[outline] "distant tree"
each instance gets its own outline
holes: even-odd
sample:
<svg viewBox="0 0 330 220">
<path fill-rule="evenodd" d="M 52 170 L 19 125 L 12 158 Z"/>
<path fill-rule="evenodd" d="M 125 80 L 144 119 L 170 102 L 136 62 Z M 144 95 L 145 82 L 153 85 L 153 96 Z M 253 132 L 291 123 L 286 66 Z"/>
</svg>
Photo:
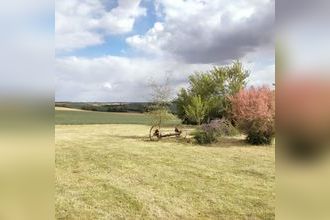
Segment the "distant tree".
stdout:
<svg viewBox="0 0 330 220">
<path fill-rule="evenodd" d="M 201 96 L 199 94 L 198 96 L 194 96 L 191 98 L 191 102 L 188 106 L 184 106 L 185 113 L 189 119 L 195 122 L 199 125 L 200 125 L 206 115 L 208 110 L 208 106 L 206 102 L 202 100 Z"/>
<path fill-rule="evenodd" d="M 233 64 L 225 66 L 215 66 L 210 71 L 202 72 L 197 72 L 189 77 L 189 87 L 186 89 L 181 89 L 176 100 L 178 116 L 184 123 L 194 123 L 186 113 L 185 107 L 190 104 L 193 97 L 198 96 L 204 101 L 207 100 L 207 106 L 208 110 L 206 115 L 203 120 L 204 122 L 212 120 L 212 119 L 225 117 L 230 118 L 231 116 L 231 104 L 230 97 L 238 92 L 246 86 L 246 80 L 250 73 L 245 69 L 240 61 L 235 61 Z"/>
</svg>

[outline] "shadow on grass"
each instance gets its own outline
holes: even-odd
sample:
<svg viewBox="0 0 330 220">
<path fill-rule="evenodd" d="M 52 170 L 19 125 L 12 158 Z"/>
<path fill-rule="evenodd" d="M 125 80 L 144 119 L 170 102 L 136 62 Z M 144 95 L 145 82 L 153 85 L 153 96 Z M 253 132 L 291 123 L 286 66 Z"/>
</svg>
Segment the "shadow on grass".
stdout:
<svg viewBox="0 0 330 220">
<path fill-rule="evenodd" d="M 237 136 L 229 137 L 231 136 L 223 137 L 219 138 L 218 142 L 207 146 L 214 147 L 247 147 L 245 148 L 252 147 L 270 147 L 274 145 L 255 145 L 251 144 L 246 141 L 245 136 L 241 135 L 243 136 Z"/>
<path fill-rule="evenodd" d="M 142 140 L 147 138 L 147 136 L 143 136 L 131 135 L 106 135 L 107 137 L 116 138 L 125 139 L 129 139 Z"/>
<path fill-rule="evenodd" d="M 158 143 L 156 142 L 167 143 L 180 144 L 188 146 L 198 146 L 202 147 L 219 148 L 241 147 L 255 147 L 256 145 L 252 145 L 247 143 L 244 136 L 236 136 L 230 137 L 232 136 L 220 137 L 217 142 L 212 144 L 206 144 L 202 145 L 197 143 L 196 142 L 193 137 L 189 135 L 189 136 L 185 138 L 181 137 L 180 138 L 174 137 L 170 137 L 162 138 L 158 140 L 150 140 L 148 136 L 147 135 L 143 136 L 129 135 L 111 135 L 111 137 L 113 137 L 123 139 L 131 139 L 148 143 Z M 258 145 L 260 147 L 265 147 L 265 145 Z"/>
<path fill-rule="evenodd" d="M 214 144 L 208 145 L 211 147 L 227 147 L 225 148 L 232 147 L 246 147 L 253 146 L 248 144 L 247 144 L 245 139 L 243 138 L 245 137 L 238 137 L 234 136 L 236 137 L 223 137 L 219 138 L 218 142 Z"/>
<path fill-rule="evenodd" d="M 253 147 L 253 145 L 251 145 L 247 144 L 244 138 L 240 137 L 220 137 L 217 143 L 209 144 L 202 144 L 204 145 L 199 144 L 195 141 L 193 137 L 179 138 L 172 137 L 164 138 L 163 138 L 159 140 L 155 140 L 153 141 L 148 138 L 150 137 L 140 138 L 142 137 L 139 138 L 145 142 L 152 143 L 162 142 L 163 143 L 177 143 L 188 146 L 208 147 L 211 148 L 219 148 L 240 147 Z"/>
</svg>

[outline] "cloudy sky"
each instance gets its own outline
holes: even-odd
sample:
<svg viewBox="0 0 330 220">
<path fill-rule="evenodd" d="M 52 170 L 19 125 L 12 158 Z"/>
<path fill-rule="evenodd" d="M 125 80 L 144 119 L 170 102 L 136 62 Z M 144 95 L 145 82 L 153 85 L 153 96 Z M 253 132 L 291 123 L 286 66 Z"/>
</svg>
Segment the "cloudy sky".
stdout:
<svg viewBox="0 0 330 220">
<path fill-rule="evenodd" d="M 209 69 L 214 65 L 220 65 L 227 64 L 236 59 L 240 59 L 251 72 L 249 80 L 250 85 L 272 84 L 274 80 L 275 65 L 274 54 L 274 30 L 275 8 L 273 0 L 139 0 L 56 0 L 55 22 L 56 58 L 56 101 L 148 101 L 150 97 L 150 92 L 147 87 L 148 81 L 163 79 L 165 74 L 170 74 L 172 78 L 173 95 L 180 87 L 187 86 L 187 76 L 196 71 Z"/>
</svg>

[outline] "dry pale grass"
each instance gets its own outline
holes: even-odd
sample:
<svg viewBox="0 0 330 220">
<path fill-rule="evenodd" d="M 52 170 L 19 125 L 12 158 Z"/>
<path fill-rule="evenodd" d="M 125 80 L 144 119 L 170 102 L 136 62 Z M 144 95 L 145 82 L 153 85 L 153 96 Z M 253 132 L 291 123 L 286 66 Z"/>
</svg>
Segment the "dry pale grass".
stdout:
<svg viewBox="0 0 330 220">
<path fill-rule="evenodd" d="M 274 219 L 275 188 L 275 170 L 274 166 L 275 158 L 274 147 L 245 145 L 241 138 L 225 138 L 219 144 L 205 147 L 170 139 L 163 140 L 159 142 L 150 142 L 147 138 L 149 127 L 144 125 L 121 125 L 56 125 L 56 219 L 63 219 Z"/>
<path fill-rule="evenodd" d="M 72 108 L 62 107 L 60 107 L 56 106 L 55 108 L 55 112 L 56 110 L 67 111 L 84 111 L 86 110 Z"/>
</svg>

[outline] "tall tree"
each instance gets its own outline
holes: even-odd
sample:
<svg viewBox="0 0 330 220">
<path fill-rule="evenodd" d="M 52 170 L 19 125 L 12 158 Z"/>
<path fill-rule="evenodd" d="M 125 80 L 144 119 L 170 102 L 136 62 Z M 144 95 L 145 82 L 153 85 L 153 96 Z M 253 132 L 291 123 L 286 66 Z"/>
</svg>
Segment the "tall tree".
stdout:
<svg viewBox="0 0 330 220">
<path fill-rule="evenodd" d="M 231 65 L 223 66 L 214 66 L 211 70 L 204 72 L 197 72 L 189 77 L 189 85 L 188 89 L 181 89 L 178 95 L 177 101 L 178 117 L 187 123 L 194 123 L 187 115 L 184 107 L 189 105 L 193 97 L 198 96 L 208 105 L 207 115 L 204 117 L 203 121 L 207 121 L 216 118 L 226 117 L 230 119 L 231 106 L 229 97 L 230 97 L 238 92 L 246 86 L 246 80 L 250 73 L 245 69 L 240 61 L 234 61 Z"/>
</svg>

